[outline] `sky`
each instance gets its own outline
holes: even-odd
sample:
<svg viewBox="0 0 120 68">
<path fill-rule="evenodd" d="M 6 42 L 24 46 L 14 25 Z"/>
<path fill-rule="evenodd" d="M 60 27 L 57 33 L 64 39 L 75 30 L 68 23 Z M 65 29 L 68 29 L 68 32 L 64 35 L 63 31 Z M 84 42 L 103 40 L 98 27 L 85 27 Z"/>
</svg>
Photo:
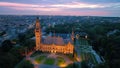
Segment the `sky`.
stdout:
<svg viewBox="0 0 120 68">
<path fill-rule="evenodd" d="M 116 17 L 120 17 L 120 0 L 0 0 L 0 15 L 62 15 L 79 16 L 105 16 Z"/>
</svg>

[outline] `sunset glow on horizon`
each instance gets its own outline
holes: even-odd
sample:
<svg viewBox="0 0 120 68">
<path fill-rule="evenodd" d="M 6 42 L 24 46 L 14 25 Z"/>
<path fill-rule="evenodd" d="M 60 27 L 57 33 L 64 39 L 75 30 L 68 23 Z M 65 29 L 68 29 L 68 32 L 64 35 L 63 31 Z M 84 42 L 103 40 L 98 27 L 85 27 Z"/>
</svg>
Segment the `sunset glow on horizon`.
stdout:
<svg viewBox="0 0 120 68">
<path fill-rule="evenodd" d="M 13 15 L 11 14 L 15 15 L 13 14 L 18 15 L 16 14 L 21 15 L 36 15 L 34 14 L 39 13 L 39 15 L 68 15 L 87 16 L 85 15 L 90 16 L 120 16 L 120 2 L 118 1 L 113 2 L 111 1 L 104 1 L 106 2 L 102 1 L 104 2 L 100 1 L 99 3 L 99 1 L 97 2 L 95 1 L 94 3 L 94 0 L 91 2 L 90 2 L 87 0 L 83 1 L 81 0 L 81 2 L 79 1 L 75 1 L 77 0 L 70 2 L 72 0 L 68 1 L 61 0 L 57 2 L 55 2 L 46 0 L 37 1 L 35 0 L 34 2 L 31 0 L 32 1 L 25 0 L 27 1 L 23 1 L 23 0 L 19 2 L 20 1 L 6 0 L 2 0 L 4 1 L 0 1 L 0 10 L 1 8 L 0 14 L 8 14 Z"/>
</svg>

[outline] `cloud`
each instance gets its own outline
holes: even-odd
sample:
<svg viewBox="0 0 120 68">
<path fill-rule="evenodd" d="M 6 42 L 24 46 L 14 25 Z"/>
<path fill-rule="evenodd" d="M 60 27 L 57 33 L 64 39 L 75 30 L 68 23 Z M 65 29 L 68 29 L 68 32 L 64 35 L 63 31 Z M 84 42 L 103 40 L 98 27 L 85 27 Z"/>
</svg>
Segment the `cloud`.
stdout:
<svg viewBox="0 0 120 68">
<path fill-rule="evenodd" d="M 15 7 L 11 7 L 12 9 L 24 11 L 31 11 L 29 10 L 36 11 L 47 11 L 45 12 L 50 11 L 61 11 L 61 9 L 57 8 L 25 8 L 21 7 L 23 8 L 19 7 L 20 8 Z"/>
<path fill-rule="evenodd" d="M 111 10 L 118 9 L 120 8 L 120 3 L 109 3 L 105 4 L 107 3 L 102 4 L 104 3 L 100 4 L 90 4 L 90 3 L 76 2 L 74 1 L 70 3 L 63 3 L 57 4 L 59 3 L 53 4 L 46 4 L 48 3 L 44 4 L 30 4 L 20 3 L 4 2 L 0 2 L 0 8 L 5 7 L 10 9 L 14 11 L 22 11 L 21 14 L 24 10 L 25 13 L 26 11 L 30 12 L 28 11 L 33 12 L 38 12 L 46 14 L 51 14 L 55 15 L 53 14 L 60 15 L 108 15 L 108 13 L 113 12 L 115 11 L 107 11 L 107 9 L 113 9 Z"/>
<path fill-rule="evenodd" d="M 77 16 L 81 15 L 82 16 L 97 16 L 97 15 L 101 16 L 105 15 L 103 16 L 108 15 L 109 15 L 109 13 L 104 11 L 68 11 L 66 12 L 53 12 L 50 14 L 55 15 L 59 14 L 62 15 L 72 15 L 73 17 L 73 15 Z"/>
<path fill-rule="evenodd" d="M 18 3 L 16 3 L 4 2 L 0 2 L 0 6 L 7 7 L 45 7 L 42 5 L 28 4 Z"/>
<path fill-rule="evenodd" d="M 19 9 L 20 8 L 34 8 L 39 9 L 40 8 L 44 10 L 48 11 L 47 9 L 49 9 L 53 10 L 51 9 L 56 10 L 57 10 L 59 8 L 60 9 L 61 9 L 65 8 L 63 9 L 68 8 L 100 8 L 113 7 L 120 7 L 120 3 L 116 3 L 102 4 L 90 4 L 78 2 L 69 3 L 63 4 L 50 4 L 42 5 L 44 4 L 38 5 L 34 4 L 30 4 L 16 3 L 4 2 L 0 2 L 0 6 L 4 7 L 8 7 L 12 8 L 10 7 L 14 8 L 14 7 Z M 46 10 L 45 8 L 46 8 L 47 8 Z M 56 9 L 56 8 L 57 8 L 57 9 Z"/>
<path fill-rule="evenodd" d="M 58 4 L 52 5 L 50 6 L 54 7 L 67 8 L 102 8 L 106 7 L 101 5 L 95 4 L 90 4 L 77 2 L 72 2 L 74 3 L 62 4 Z"/>
</svg>

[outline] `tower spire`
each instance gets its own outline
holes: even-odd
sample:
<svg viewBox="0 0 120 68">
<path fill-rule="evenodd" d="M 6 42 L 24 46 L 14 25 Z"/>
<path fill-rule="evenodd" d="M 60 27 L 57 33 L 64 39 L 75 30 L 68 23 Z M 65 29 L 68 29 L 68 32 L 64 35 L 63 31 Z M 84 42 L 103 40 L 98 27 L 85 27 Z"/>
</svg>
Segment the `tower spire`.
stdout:
<svg viewBox="0 0 120 68">
<path fill-rule="evenodd" d="M 41 31 L 40 26 L 39 17 L 36 18 L 35 31 L 36 43 L 36 50 L 39 50 L 40 49 L 41 41 Z"/>
</svg>

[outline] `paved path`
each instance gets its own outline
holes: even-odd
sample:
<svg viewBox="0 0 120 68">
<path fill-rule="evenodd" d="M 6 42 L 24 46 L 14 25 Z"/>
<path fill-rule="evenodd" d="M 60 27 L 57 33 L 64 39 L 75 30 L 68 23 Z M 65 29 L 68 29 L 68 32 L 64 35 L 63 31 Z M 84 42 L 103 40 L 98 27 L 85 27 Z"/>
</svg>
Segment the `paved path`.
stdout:
<svg viewBox="0 0 120 68">
<path fill-rule="evenodd" d="M 59 67 L 55 65 L 51 65 L 41 64 L 37 67 L 40 68 L 59 68 Z"/>
</svg>

